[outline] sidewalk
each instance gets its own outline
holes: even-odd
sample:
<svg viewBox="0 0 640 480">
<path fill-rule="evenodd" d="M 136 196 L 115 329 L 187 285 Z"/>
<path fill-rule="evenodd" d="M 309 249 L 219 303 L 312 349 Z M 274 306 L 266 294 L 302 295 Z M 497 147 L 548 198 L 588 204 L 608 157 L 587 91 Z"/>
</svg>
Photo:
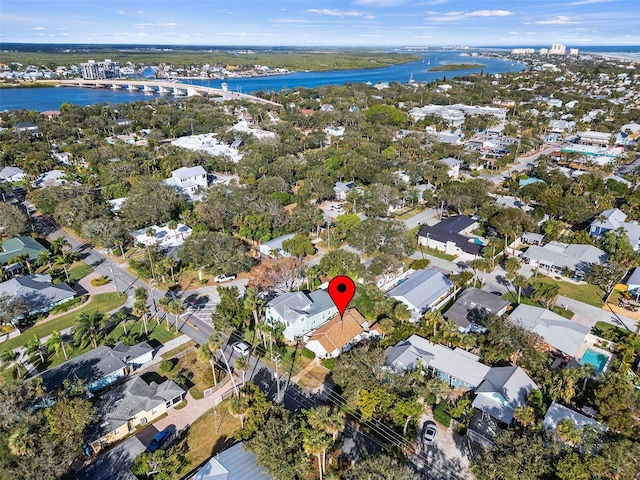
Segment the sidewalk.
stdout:
<svg viewBox="0 0 640 480">
<path fill-rule="evenodd" d="M 184 408 L 178 410 L 174 409 L 170 409 L 167 416 L 152 424 L 159 432 L 170 426 L 174 426 L 176 431 L 180 431 L 192 423 L 209 410 L 219 404 L 229 393 L 233 391 L 233 383 L 228 376 L 226 382 L 223 382 L 216 391 L 209 396 L 199 400 L 195 400 L 188 391 L 186 396 L 187 404 Z M 234 375 L 236 385 L 240 388 L 241 384 L 241 380 Z"/>
</svg>

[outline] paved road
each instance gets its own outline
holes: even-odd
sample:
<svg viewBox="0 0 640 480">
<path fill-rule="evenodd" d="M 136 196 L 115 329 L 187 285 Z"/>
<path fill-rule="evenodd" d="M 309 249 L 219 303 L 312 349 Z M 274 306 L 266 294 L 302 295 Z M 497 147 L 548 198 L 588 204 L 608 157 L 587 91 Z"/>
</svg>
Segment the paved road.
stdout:
<svg viewBox="0 0 640 480">
<path fill-rule="evenodd" d="M 403 221 L 406 229 L 409 230 L 423 224 L 427 223 L 427 221 L 437 216 L 437 212 L 435 208 L 429 208 Z"/>
</svg>

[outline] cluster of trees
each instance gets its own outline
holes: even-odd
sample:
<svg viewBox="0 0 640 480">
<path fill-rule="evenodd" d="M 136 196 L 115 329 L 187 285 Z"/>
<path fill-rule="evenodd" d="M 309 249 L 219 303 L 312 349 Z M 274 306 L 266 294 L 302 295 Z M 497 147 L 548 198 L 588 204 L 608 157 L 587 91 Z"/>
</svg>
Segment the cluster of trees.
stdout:
<svg viewBox="0 0 640 480">
<path fill-rule="evenodd" d="M 14 478 L 52 480 L 62 478 L 69 473 L 71 463 L 81 454 L 84 435 L 88 426 L 96 420 L 94 408 L 90 402 L 83 397 L 84 389 L 81 385 L 71 385 L 67 379 L 59 392 L 54 396 L 47 393 L 40 379 L 35 379 L 22 384 L 0 384 L 0 470 L 6 478 Z"/>
</svg>

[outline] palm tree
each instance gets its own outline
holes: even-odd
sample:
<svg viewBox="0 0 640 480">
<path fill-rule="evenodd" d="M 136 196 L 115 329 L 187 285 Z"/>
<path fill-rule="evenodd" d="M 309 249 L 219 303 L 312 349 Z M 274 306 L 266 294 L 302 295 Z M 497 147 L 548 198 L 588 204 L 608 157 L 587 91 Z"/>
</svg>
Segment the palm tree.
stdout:
<svg viewBox="0 0 640 480">
<path fill-rule="evenodd" d="M 10 349 L 3 352 L 0 357 L 3 363 L 9 363 L 15 366 L 16 375 L 19 380 L 21 380 L 23 375 L 22 370 L 24 366 L 20 360 L 20 355 L 16 352 Z"/>
<path fill-rule="evenodd" d="M 386 317 L 382 319 L 377 323 L 377 324 L 382 334 L 383 339 L 387 334 L 388 334 L 392 333 L 395 329 L 395 323 L 391 318 L 387 317 Z"/>
<path fill-rule="evenodd" d="M 234 368 L 234 369 L 238 370 L 242 372 L 242 385 L 244 388 L 245 382 L 245 376 L 247 371 L 249 370 L 250 366 L 249 360 L 245 356 L 241 356 L 235 361 Z"/>
<path fill-rule="evenodd" d="M 258 329 L 261 324 L 260 320 L 264 310 L 265 303 L 263 299 L 259 297 L 259 290 L 255 287 L 247 287 L 245 294 L 244 305 L 247 310 L 250 310 L 253 314 L 254 320 L 254 324 L 256 327 L 256 332 L 260 332 L 260 334 L 264 339 L 264 332 Z M 265 347 L 266 349 L 266 342 Z"/>
<path fill-rule="evenodd" d="M 60 237 L 55 239 L 50 242 L 51 245 L 51 249 L 54 255 L 64 254 L 64 248 L 67 247 L 71 248 L 71 245 L 67 239 L 63 237 Z"/>
<path fill-rule="evenodd" d="M 97 312 L 87 313 L 89 312 L 83 312 L 77 318 L 74 331 L 74 338 L 76 342 L 81 342 L 86 335 L 90 336 L 93 348 L 98 348 L 98 335 L 100 328 L 104 321 L 104 315 Z"/>
<path fill-rule="evenodd" d="M 43 367 L 45 362 L 44 353 L 46 353 L 46 346 L 42 344 L 40 339 L 35 333 L 33 339 L 26 344 L 25 345 L 27 354 L 32 355 L 36 353 L 38 354 L 40 358 L 41 364 Z"/>
<path fill-rule="evenodd" d="M 127 319 L 128 321 L 128 316 L 127 312 L 123 309 L 120 309 L 114 316 L 122 326 L 123 328 L 123 333 L 126 337 L 127 334 L 126 325 Z"/>
<path fill-rule="evenodd" d="M 132 313 L 136 316 L 142 319 L 146 336 L 148 336 L 148 331 L 147 318 L 148 308 L 146 302 L 138 300 L 134 302 L 132 309 Z"/>
<path fill-rule="evenodd" d="M 328 406 L 320 406 L 305 411 L 310 426 L 316 429 L 320 429 L 331 436 L 333 441 L 336 441 L 338 436 L 344 429 L 344 418 L 338 413 L 332 414 Z"/>
<path fill-rule="evenodd" d="M 514 417 L 522 426 L 527 427 L 531 425 L 535 422 L 535 412 L 533 408 L 527 405 L 519 407 L 514 411 Z"/>
<path fill-rule="evenodd" d="M 56 354 L 60 351 L 62 351 L 65 359 L 65 361 L 69 359 L 66 350 L 66 343 L 64 337 L 59 330 L 54 330 L 46 343 L 48 347 L 52 349 Z"/>
<path fill-rule="evenodd" d="M 165 313 L 166 325 L 167 330 L 169 330 L 170 326 L 169 325 L 169 320 L 168 316 L 170 300 L 166 297 L 163 297 L 158 300 L 158 306 L 161 311 Z"/>
<path fill-rule="evenodd" d="M 174 282 L 175 283 L 174 269 L 178 264 L 176 260 L 172 257 L 168 257 L 163 260 L 163 267 L 170 270 L 171 278 L 173 283 Z"/>
<path fill-rule="evenodd" d="M 581 443 L 582 439 L 582 430 L 576 427 L 576 426 L 572 420 L 566 418 L 559 421 L 556 429 L 556 433 L 561 440 L 570 445 L 575 446 Z"/>
<path fill-rule="evenodd" d="M 323 431 L 314 429 L 306 429 L 303 433 L 303 447 L 306 453 L 311 456 L 316 455 L 318 462 L 318 467 L 320 480 L 322 480 L 324 471 L 321 456 L 328 446 L 328 436 Z"/>
<path fill-rule="evenodd" d="M 179 316 L 185 311 L 184 304 L 181 300 L 175 299 L 171 301 L 167 304 L 168 309 L 167 311 L 175 316 L 175 321 L 176 333 L 178 330 L 178 320 Z"/>
<path fill-rule="evenodd" d="M 203 344 L 198 348 L 197 355 L 198 360 L 202 361 L 206 361 L 210 362 L 214 381 L 214 385 L 217 385 L 217 378 L 215 370 L 215 356 L 214 351 L 211 350 L 207 344 Z"/>
<path fill-rule="evenodd" d="M 67 267 L 71 265 L 80 258 L 78 252 L 69 251 L 69 252 L 57 255 L 54 259 L 54 266 L 62 266 L 64 270 L 67 282 L 70 282 Z"/>
<path fill-rule="evenodd" d="M 249 403 L 247 398 L 243 395 L 236 395 L 231 398 L 229 404 L 229 411 L 232 415 L 240 418 L 241 425 L 241 429 L 245 428 L 244 427 L 244 416 L 248 413 L 249 409 Z"/>
<path fill-rule="evenodd" d="M 41 265 L 48 264 L 49 270 L 52 270 L 51 257 L 51 253 L 47 250 L 43 250 L 38 253 L 38 261 L 39 261 Z"/>
<path fill-rule="evenodd" d="M 485 274 L 487 270 L 491 268 L 490 263 L 485 259 L 481 259 L 477 258 L 479 259 L 474 259 L 469 265 L 473 270 L 474 268 L 476 280 L 479 280 L 482 285 L 484 283 L 484 279 L 480 280 L 478 276 L 478 270 L 482 270 Z"/>
<path fill-rule="evenodd" d="M 29 431 L 28 427 L 24 426 L 19 426 L 11 434 L 8 439 L 7 447 L 11 453 L 16 456 L 25 456 L 32 450 L 34 443 L 34 437 Z"/>
<path fill-rule="evenodd" d="M 528 283 L 528 282 L 527 278 L 522 275 L 518 274 L 516 274 L 512 279 L 511 281 L 514 287 L 518 289 L 518 304 L 522 303 L 521 302 L 521 297 L 522 289 L 527 287 Z"/>
<path fill-rule="evenodd" d="M 517 257 L 512 256 L 505 260 L 505 264 L 504 267 L 508 274 L 508 278 L 512 278 L 517 272 L 520 268 L 520 262 Z"/>
</svg>

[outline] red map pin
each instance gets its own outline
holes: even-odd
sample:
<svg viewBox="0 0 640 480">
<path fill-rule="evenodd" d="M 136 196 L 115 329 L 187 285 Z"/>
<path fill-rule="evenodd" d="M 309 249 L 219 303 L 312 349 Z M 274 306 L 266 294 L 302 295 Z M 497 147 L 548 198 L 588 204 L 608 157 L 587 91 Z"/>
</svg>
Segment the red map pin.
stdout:
<svg viewBox="0 0 640 480">
<path fill-rule="evenodd" d="M 348 305 L 355 293 L 355 285 L 352 279 L 347 276 L 336 276 L 329 282 L 328 293 L 338 309 L 341 319 Z"/>
</svg>

